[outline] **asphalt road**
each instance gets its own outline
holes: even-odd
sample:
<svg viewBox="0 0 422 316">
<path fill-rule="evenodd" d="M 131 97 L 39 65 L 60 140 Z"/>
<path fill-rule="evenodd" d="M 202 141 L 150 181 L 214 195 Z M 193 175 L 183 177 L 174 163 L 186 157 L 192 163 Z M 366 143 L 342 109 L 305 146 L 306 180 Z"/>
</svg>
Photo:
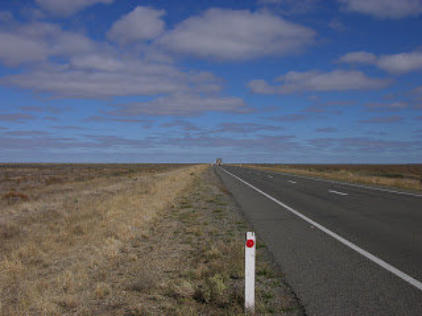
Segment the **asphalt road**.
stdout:
<svg viewBox="0 0 422 316">
<path fill-rule="evenodd" d="M 422 315 L 422 291 L 420 287 L 422 279 L 422 195 L 397 193 L 303 177 L 225 165 L 215 170 L 236 200 L 257 234 L 267 245 L 285 274 L 288 282 L 304 305 L 307 315 Z M 324 228 L 370 254 L 365 256 L 324 232 Z M 236 176 L 270 196 L 266 196 L 240 181 Z M 286 207 L 301 214 L 315 224 L 310 223 L 290 211 Z M 268 197 L 279 200 L 284 206 L 279 205 Z M 397 268 L 396 274 L 388 270 L 389 267 Z"/>
</svg>

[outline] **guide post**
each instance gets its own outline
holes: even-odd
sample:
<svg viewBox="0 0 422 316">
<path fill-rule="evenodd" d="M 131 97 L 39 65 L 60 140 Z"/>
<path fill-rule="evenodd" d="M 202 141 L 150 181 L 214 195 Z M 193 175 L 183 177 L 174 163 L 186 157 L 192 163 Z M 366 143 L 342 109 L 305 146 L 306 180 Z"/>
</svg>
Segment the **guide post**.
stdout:
<svg viewBox="0 0 422 316">
<path fill-rule="evenodd" d="M 245 251 L 245 311 L 254 313 L 255 308 L 255 268 L 256 246 L 256 238 L 254 232 L 246 232 Z"/>
</svg>

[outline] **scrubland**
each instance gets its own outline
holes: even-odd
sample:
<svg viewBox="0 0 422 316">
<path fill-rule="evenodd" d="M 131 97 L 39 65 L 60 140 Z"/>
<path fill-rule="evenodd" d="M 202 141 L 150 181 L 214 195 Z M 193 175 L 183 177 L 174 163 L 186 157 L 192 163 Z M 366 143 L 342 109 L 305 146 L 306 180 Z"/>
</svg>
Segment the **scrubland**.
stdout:
<svg viewBox="0 0 422 316">
<path fill-rule="evenodd" d="M 245 166 L 249 167 L 295 174 L 313 176 L 348 182 L 405 189 L 422 191 L 422 164 L 389 165 L 377 164 L 379 165 L 363 164 L 291 164 L 249 164 Z"/>
<path fill-rule="evenodd" d="M 201 165 L 193 166 L 169 165 L 98 165 L 14 166 L 2 165 L 0 177 L 1 198 L 0 205 L 0 315 L 64 315 L 68 314 L 91 315 L 234 315 L 243 313 L 243 234 L 249 228 L 239 213 L 234 202 L 209 167 Z M 272 264 L 265 247 L 258 240 L 257 293 L 257 313 L 288 314 L 302 314 L 302 309 L 283 279 L 277 267 Z"/>
</svg>

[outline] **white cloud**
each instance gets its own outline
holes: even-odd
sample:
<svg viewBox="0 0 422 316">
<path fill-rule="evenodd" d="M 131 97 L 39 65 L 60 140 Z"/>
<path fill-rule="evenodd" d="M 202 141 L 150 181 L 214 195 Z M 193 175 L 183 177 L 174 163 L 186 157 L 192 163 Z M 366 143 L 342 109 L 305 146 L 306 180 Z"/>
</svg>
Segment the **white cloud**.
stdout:
<svg viewBox="0 0 422 316">
<path fill-rule="evenodd" d="M 371 53 L 361 51 L 357 52 L 352 52 L 345 55 L 340 58 L 338 62 L 350 63 L 371 64 L 375 65 L 381 69 L 388 72 L 395 74 L 400 74 L 420 70 L 422 69 L 422 52 L 414 51 L 416 52 L 394 54 L 390 55 L 382 55 L 378 57 Z"/>
<path fill-rule="evenodd" d="M 320 0 L 299 0 L 301 1 L 295 0 L 258 0 L 258 5 L 269 6 L 273 6 L 277 8 L 280 12 L 287 15 L 298 14 L 303 14 L 313 10 L 316 8 L 317 4 Z"/>
<path fill-rule="evenodd" d="M 2 48 L 0 51 L 0 61 L 9 66 L 16 66 L 22 63 L 46 61 L 50 56 L 71 56 L 77 54 L 84 54 L 96 50 L 96 43 L 81 34 L 65 31 L 55 24 L 37 22 L 24 25 L 13 25 L 13 27 L 3 29 L 0 33 L 0 45 Z"/>
<path fill-rule="evenodd" d="M 11 25 L 3 26 L 0 30 L 0 61 L 9 66 L 18 66 L 23 63 L 32 63 L 15 74 L 7 75 L 0 78 L 0 85 L 15 87 L 60 98 L 74 97 L 79 98 L 108 98 L 124 96 L 151 96 L 156 97 L 153 101 L 122 107 L 127 110 L 131 109 L 140 113 L 161 114 L 198 113 L 202 111 L 233 111 L 238 112 L 247 111 L 242 98 L 218 96 L 218 93 L 222 90 L 223 80 L 206 71 L 183 71 L 165 58 L 156 58 L 158 47 L 145 46 L 143 51 L 119 49 L 104 42 L 94 42 L 82 34 L 65 31 L 59 26 L 51 23 L 37 22 L 22 24 L 16 21 Z"/>
<path fill-rule="evenodd" d="M 129 43 L 141 40 L 146 40 L 155 38 L 163 32 L 165 24 L 161 17 L 165 14 L 165 10 L 158 10 L 151 8 L 138 6 L 131 12 L 114 23 L 107 35 L 109 39 L 121 43 Z"/>
<path fill-rule="evenodd" d="M 404 109 L 408 107 L 408 103 L 403 101 L 397 101 L 393 102 L 387 103 L 374 102 L 365 104 L 366 107 L 371 110 L 386 111 L 392 111 Z"/>
<path fill-rule="evenodd" d="M 97 49 L 96 44 L 89 39 L 82 35 L 75 33 L 63 32 L 55 41 L 51 46 L 51 55 L 68 56 L 73 56 L 79 54 L 84 54 L 88 53 L 93 52 Z"/>
<path fill-rule="evenodd" d="M 209 133 L 237 133 L 244 134 L 260 132 L 265 131 L 279 131 L 284 130 L 284 127 L 277 125 L 278 126 L 257 123 L 249 122 L 235 123 L 237 122 L 227 122 L 223 123 L 220 123 L 217 128 Z"/>
<path fill-rule="evenodd" d="M 374 124 L 372 123 L 379 124 L 377 123 L 382 124 L 392 123 L 401 122 L 403 119 L 403 117 L 396 115 L 392 115 L 394 116 L 384 117 L 376 117 L 365 120 L 358 121 L 361 123 L 365 123 Z"/>
<path fill-rule="evenodd" d="M 27 120 L 33 120 L 35 117 L 33 115 L 25 113 L 0 113 L 0 121 L 22 123 Z"/>
<path fill-rule="evenodd" d="M 333 18 L 328 24 L 329 27 L 334 30 L 340 32 L 345 31 L 347 28 L 339 18 Z"/>
<path fill-rule="evenodd" d="M 20 64 L 28 62 L 41 61 L 45 59 L 48 53 L 48 47 L 41 42 L 35 41 L 25 37 L 18 35 L 7 33 L 0 33 L 0 60 L 4 63 L 9 66 L 15 66 Z"/>
<path fill-rule="evenodd" d="M 4 84 L 46 93 L 59 97 L 70 97 L 101 98 L 117 96 L 140 95 L 170 94 L 178 92 L 215 93 L 222 89 L 222 81 L 211 73 L 194 71 L 188 72 L 183 72 L 171 64 L 157 63 L 142 60 L 138 58 L 122 57 L 118 55 L 109 54 L 105 51 L 96 51 L 86 54 L 78 54 L 71 56 L 68 62 L 59 64 L 47 63 L 34 67 L 29 71 L 14 75 L 7 76 L 0 79 L 0 84 Z"/>
<path fill-rule="evenodd" d="M 269 4 L 270 5 L 282 4 L 283 2 L 283 0 L 258 0 L 258 4 L 267 5 Z"/>
<path fill-rule="evenodd" d="M 13 14 L 11 12 L 7 11 L 0 11 L 0 23 L 6 23 L 12 20 L 13 20 Z"/>
<path fill-rule="evenodd" d="M 401 152 L 412 153 L 417 149 L 421 148 L 421 141 L 399 140 L 378 139 L 371 137 L 348 137 L 336 138 L 330 137 L 328 138 L 317 138 L 309 140 L 310 145 L 314 146 L 317 148 L 331 148 L 338 152 L 354 152 L 358 151 L 371 152 L 390 152 L 396 155 Z M 391 117 L 389 122 L 387 118 L 384 123 L 391 123 L 395 121 Z M 375 123 L 383 123 L 383 120 L 376 121 Z M 372 123 L 370 122 L 364 121 L 363 123 Z"/>
<path fill-rule="evenodd" d="M 180 115 L 193 114 L 206 111 L 219 111 L 242 112 L 246 112 L 251 111 L 245 105 L 243 99 L 235 97 L 204 96 L 188 93 L 174 93 L 176 94 L 156 98 L 152 101 L 146 102 L 137 102 L 118 106 L 117 114 L 124 115 L 137 115 L 141 114 L 162 115 Z"/>
<path fill-rule="evenodd" d="M 393 73 L 404 73 L 418 70 L 422 70 L 422 52 L 412 52 L 410 53 L 403 53 L 392 55 L 385 55 L 378 58 L 377 64 L 380 68 L 386 71 Z"/>
<path fill-rule="evenodd" d="M 123 71 L 125 67 L 124 63 L 117 59 L 111 56 L 96 54 L 89 54 L 91 55 L 76 56 L 70 59 L 70 65 L 77 69 L 85 70 L 106 71 L 110 72 L 111 71 Z"/>
<path fill-rule="evenodd" d="M 415 98 L 418 101 L 422 101 L 422 86 L 419 86 L 415 88 L 409 93 L 413 96 L 411 97 Z"/>
<path fill-rule="evenodd" d="M 36 3 L 43 9 L 47 11 L 53 15 L 60 16 L 69 16 L 85 8 L 99 3 L 108 4 L 112 3 L 115 0 L 36 0 Z"/>
<path fill-rule="evenodd" d="M 363 51 L 359 51 L 355 52 L 352 52 L 348 53 L 340 58 L 339 62 L 349 63 L 353 63 L 370 64 L 375 63 L 377 58 L 374 54 Z"/>
<path fill-rule="evenodd" d="M 305 91 L 334 91 L 357 90 L 366 90 L 383 88 L 391 82 L 385 79 L 373 78 L 368 77 L 363 73 L 359 71 L 353 71 L 335 70 L 333 71 L 324 73 L 319 71 L 298 72 L 292 71 L 280 77 L 275 81 L 280 81 L 282 85 L 273 85 L 269 84 L 264 80 L 254 80 L 249 82 L 249 86 L 252 91 L 256 93 L 269 94 L 284 94 Z"/>
<path fill-rule="evenodd" d="M 373 16 L 379 18 L 385 18 L 398 19 L 410 16 L 419 16 L 422 12 L 422 0 L 337 0 L 342 4 L 344 9 L 348 11 L 356 12 Z"/>
<path fill-rule="evenodd" d="M 422 94 L 422 86 L 420 86 L 416 87 L 416 88 L 412 90 L 413 93 Z"/>
<path fill-rule="evenodd" d="M 289 22 L 268 12 L 252 12 L 245 10 L 208 9 L 203 15 L 189 18 L 177 25 L 173 30 L 166 33 L 158 42 L 170 50 L 179 53 L 192 55 L 205 58 L 209 57 L 220 59 L 235 60 L 257 58 L 267 56 L 277 56 L 286 55 L 297 51 L 312 43 L 316 33 L 309 28 Z"/>
<path fill-rule="evenodd" d="M 75 97 L 98 98 L 118 96 L 137 95 L 149 95 L 174 92 L 188 89 L 186 79 L 182 73 L 177 73 L 175 77 L 170 74 L 177 71 L 171 67 L 164 67 L 161 71 L 158 66 L 154 71 L 154 65 L 146 65 L 144 70 L 141 63 L 135 64 L 128 63 L 124 66 L 119 65 L 116 61 L 108 60 L 108 65 L 100 65 L 99 59 L 89 57 L 86 59 L 74 59 L 71 68 L 62 66 L 50 65 L 50 67 L 37 69 L 31 72 L 5 77 L 0 83 L 17 86 L 22 88 L 49 93 L 56 96 L 65 97 Z"/>
</svg>

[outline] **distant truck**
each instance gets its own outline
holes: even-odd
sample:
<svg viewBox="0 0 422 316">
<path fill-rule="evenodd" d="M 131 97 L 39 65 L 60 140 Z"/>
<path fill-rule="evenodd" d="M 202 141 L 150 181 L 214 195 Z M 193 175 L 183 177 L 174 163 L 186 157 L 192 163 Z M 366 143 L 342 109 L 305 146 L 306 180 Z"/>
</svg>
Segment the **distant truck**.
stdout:
<svg viewBox="0 0 422 316">
<path fill-rule="evenodd" d="M 216 161 L 216 165 L 219 166 L 223 164 L 222 159 L 223 158 L 217 158 Z"/>
</svg>

